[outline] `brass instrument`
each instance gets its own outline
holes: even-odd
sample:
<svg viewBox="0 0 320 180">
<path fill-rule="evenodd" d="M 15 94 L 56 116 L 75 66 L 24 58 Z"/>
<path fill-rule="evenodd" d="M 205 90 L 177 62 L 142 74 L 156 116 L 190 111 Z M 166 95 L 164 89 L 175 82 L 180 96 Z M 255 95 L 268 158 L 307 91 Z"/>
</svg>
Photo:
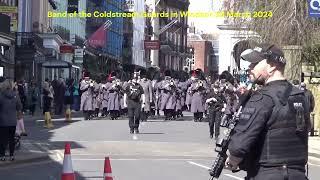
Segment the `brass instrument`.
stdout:
<svg viewBox="0 0 320 180">
<path fill-rule="evenodd" d="M 204 88 L 204 81 L 202 80 L 198 80 L 196 85 L 197 89 Z"/>
</svg>

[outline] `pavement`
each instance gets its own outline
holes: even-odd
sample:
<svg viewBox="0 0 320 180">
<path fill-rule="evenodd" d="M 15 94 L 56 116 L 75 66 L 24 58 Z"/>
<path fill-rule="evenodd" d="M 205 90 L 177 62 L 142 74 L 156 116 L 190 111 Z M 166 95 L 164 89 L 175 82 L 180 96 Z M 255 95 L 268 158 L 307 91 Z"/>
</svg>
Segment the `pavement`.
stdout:
<svg viewBox="0 0 320 180">
<path fill-rule="evenodd" d="M 38 143 L 29 143 L 24 141 L 24 137 L 23 136 L 21 140 L 23 145 L 17 150 L 15 152 L 15 161 L 10 161 L 0 162 L 0 168 L 3 167 L 10 167 L 23 165 L 35 162 L 46 161 L 50 159 L 50 158 L 55 155 L 47 151 L 43 147 L 43 146 Z M 31 123 L 32 125 L 32 122 L 43 121 L 43 116 L 39 111 L 37 112 L 36 112 L 34 116 L 29 115 L 25 115 L 24 117 L 24 121 L 26 125 Z M 82 117 L 82 112 L 77 111 L 79 112 L 72 112 L 72 116 L 73 118 L 77 118 Z M 53 115 L 52 118 L 54 120 L 60 119 L 60 120 L 64 118 L 64 115 Z M 7 151 L 6 154 L 6 158 L 9 159 L 9 155 Z"/>
<path fill-rule="evenodd" d="M 314 137 L 309 137 L 309 162 L 315 164 L 320 164 L 320 137 L 318 136 L 312 136 Z"/>
<path fill-rule="evenodd" d="M 42 116 L 25 116 L 25 125 L 28 133 L 28 137 L 23 137 L 21 149 L 16 152 L 16 160 L 12 162 L 0 162 L 0 177 L 16 180 L 23 179 L 56 179 L 60 176 L 62 166 L 64 149 L 64 143 L 67 141 L 71 142 L 71 150 L 73 166 L 76 173 L 77 179 L 102 179 L 104 157 L 108 156 L 111 158 L 115 179 L 128 179 L 137 180 L 148 179 L 152 176 L 154 180 L 167 179 L 179 179 L 184 180 L 193 179 L 208 179 L 208 174 L 207 170 L 211 165 L 216 155 L 214 151 L 214 142 L 208 138 L 208 126 L 206 122 L 200 123 L 193 123 L 191 113 L 176 121 L 169 121 L 165 122 L 161 119 L 155 118 L 147 122 L 141 124 L 140 134 L 136 135 L 132 135 L 128 133 L 128 121 L 124 119 L 116 120 L 115 121 L 103 119 L 87 121 L 83 121 L 82 112 L 73 113 L 73 119 L 72 123 L 66 123 L 63 116 L 54 116 L 53 122 L 55 126 L 53 129 L 47 129 L 42 127 L 44 122 Z M 309 157 L 310 179 L 315 179 L 320 176 L 320 137 L 309 137 Z M 221 178 L 226 180 L 239 179 L 244 176 L 243 172 L 234 174 L 224 170 Z"/>
</svg>

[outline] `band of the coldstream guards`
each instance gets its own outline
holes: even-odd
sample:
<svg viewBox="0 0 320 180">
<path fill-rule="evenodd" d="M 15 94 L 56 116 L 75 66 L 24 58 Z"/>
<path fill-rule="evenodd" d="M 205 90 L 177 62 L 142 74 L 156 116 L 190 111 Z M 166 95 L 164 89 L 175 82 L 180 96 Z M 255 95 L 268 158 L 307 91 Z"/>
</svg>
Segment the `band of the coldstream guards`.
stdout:
<svg viewBox="0 0 320 180">
<path fill-rule="evenodd" d="M 81 97 L 80 109 L 84 114 L 85 120 L 102 117 L 108 117 L 112 120 L 118 119 L 122 116 L 130 116 L 134 115 L 134 122 L 139 121 L 145 121 L 152 116 L 159 116 L 163 113 L 165 122 L 183 117 L 183 112 L 191 112 L 195 122 L 209 121 L 209 135 L 211 138 L 219 136 L 219 126 L 223 114 L 231 117 L 235 110 L 237 103 L 237 91 L 242 87 L 227 70 L 215 78 L 211 77 L 206 77 L 201 69 L 192 70 L 188 73 L 183 71 L 177 72 L 167 70 L 163 72 L 155 71 L 150 72 L 144 69 L 139 69 L 134 72 L 129 80 L 125 81 L 122 80 L 121 71 L 114 71 L 108 75 L 98 79 L 90 79 L 90 72 L 84 72 L 80 85 Z M 137 125 L 132 125 L 133 122 L 129 123 L 131 133 L 139 132 Z M 132 101 L 134 88 L 140 89 L 141 86 L 142 91 L 137 94 L 135 98 L 140 98 Z M 140 107 L 139 111 L 133 110 L 131 106 Z"/>
</svg>

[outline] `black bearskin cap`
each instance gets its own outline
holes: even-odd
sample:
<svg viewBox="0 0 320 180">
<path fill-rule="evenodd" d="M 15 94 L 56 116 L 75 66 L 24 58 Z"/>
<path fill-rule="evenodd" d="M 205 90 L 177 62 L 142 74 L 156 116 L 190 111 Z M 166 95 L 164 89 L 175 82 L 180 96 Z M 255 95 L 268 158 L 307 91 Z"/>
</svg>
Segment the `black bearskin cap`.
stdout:
<svg viewBox="0 0 320 180">
<path fill-rule="evenodd" d="M 117 76 L 117 72 L 116 71 L 112 71 L 114 72 L 111 72 L 111 77 Z"/>
<path fill-rule="evenodd" d="M 229 71 L 224 71 L 220 74 L 219 79 L 220 80 L 225 79 L 226 81 L 232 84 L 234 84 L 234 80 L 235 81 L 233 76 L 232 75 Z"/>
<path fill-rule="evenodd" d="M 83 77 L 90 77 L 90 72 L 86 71 L 83 73 Z"/>
<path fill-rule="evenodd" d="M 164 73 L 165 76 L 171 76 L 171 71 L 170 70 L 166 70 Z"/>
<path fill-rule="evenodd" d="M 140 74 L 141 77 L 146 77 L 147 73 L 148 72 L 144 69 L 141 69 L 139 70 Z"/>
</svg>

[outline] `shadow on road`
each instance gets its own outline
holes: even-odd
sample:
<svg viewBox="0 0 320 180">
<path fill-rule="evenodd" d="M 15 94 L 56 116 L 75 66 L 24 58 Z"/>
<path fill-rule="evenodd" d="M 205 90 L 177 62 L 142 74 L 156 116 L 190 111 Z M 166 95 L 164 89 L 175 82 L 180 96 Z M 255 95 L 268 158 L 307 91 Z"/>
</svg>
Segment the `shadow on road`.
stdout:
<svg viewBox="0 0 320 180">
<path fill-rule="evenodd" d="M 53 118 L 53 123 L 54 127 L 49 129 L 44 127 L 44 121 L 39 121 L 38 117 L 32 118 L 25 118 L 25 129 L 27 130 L 28 136 L 21 139 L 21 148 L 15 152 L 16 160 L 12 162 L 4 162 L 0 168 L 0 179 L 17 180 L 31 179 L 56 180 L 61 179 L 61 177 L 63 166 L 63 155 L 65 144 L 67 142 L 57 141 L 51 141 L 54 134 L 54 130 L 66 127 L 72 124 L 77 123 L 82 120 L 73 120 L 70 122 L 66 122 L 63 120 L 56 121 Z M 84 147 L 74 142 L 70 142 L 71 146 L 71 158 L 73 150 L 78 149 L 82 149 Z M 77 172 L 75 172 L 77 179 L 87 179 Z M 60 154 L 60 158 L 53 158 L 58 157 L 55 152 L 58 152 L 55 150 L 59 150 Z"/>
</svg>

